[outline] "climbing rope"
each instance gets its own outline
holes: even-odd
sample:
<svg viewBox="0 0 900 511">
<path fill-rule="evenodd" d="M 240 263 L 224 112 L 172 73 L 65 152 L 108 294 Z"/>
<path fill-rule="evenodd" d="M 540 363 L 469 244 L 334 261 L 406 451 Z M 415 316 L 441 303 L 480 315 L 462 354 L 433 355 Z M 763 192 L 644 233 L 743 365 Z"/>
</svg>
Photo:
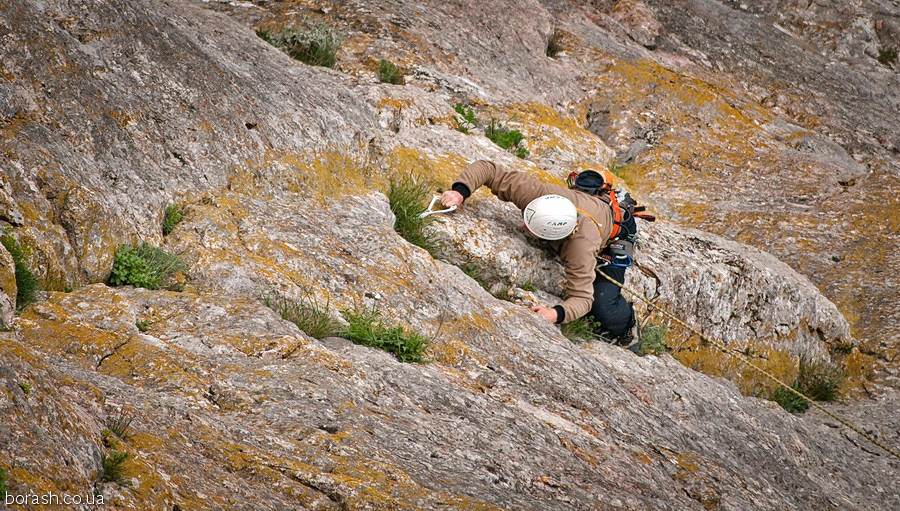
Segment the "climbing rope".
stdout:
<svg viewBox="0 0 900 511">
<path fill-rule="evenodd" d="M 733 356 L 737 353 L 744 356 L 738 357 L 740 361 L 764 375 L 794 394 L 805 400 L 811 405 L 820 410 L 827 415 L 900 460 L 900 454 L 893 450 L 841 417 L 830 411 L 799 391 L 790 386 L 748 359 L 747 355 L 739 352 L 734 352 L 725 345 L 708 337 L 664 309 L 655 304 L 639 293 L 627 287 L 600 271 L 596 271 L 609 281 L 631 294 L 664 316 L 698 336 L 702 340 L 712 345 L 726 354 Z"/>
</svg>

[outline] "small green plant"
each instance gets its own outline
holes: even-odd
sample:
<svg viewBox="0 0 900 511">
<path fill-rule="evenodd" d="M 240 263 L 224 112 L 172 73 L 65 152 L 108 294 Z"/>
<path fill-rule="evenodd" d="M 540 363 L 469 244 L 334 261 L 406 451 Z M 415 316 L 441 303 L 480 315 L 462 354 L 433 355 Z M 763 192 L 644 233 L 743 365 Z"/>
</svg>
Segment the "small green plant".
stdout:
<svg viewBox="0 0 900 511">
<path fill-rule="evenodd" d="M 654 354 L 658 355 L 666 352 L 668 347 L 665 341 L 667 330 L 666 325 L 656 324 L 649 324 L 641 329 L 641 347 L 639 351 L 639 355 Z"/>
<path fill-rule="evenodd" d="M 373 310 L 364 310 L 356 307 L 341 311 L 349 326 L 344 333 L 347 339 L 357 344 L 380 349 L 392 353 L 400 362 L 413 362 L 424 363 L 429 362 L 423 356 L 429 340 L 423 336 L 400 327 L 392 327 L 386 326 L 380 312 Z"/>
<path fill-rule="evenodd" d="M 897 51 L 891 47 L 886 49 L 879 49 L 878 51 L 879 55 L 877 59 L 880 63 L 884 65 L 889 66 L 894 63 L 897 59 Z"/>
<path fill-rule="evenodd" d="M 129 486 L 131 482 L 124 478 L 124 468 L 123 464 L 127 460 L 129 456 L 127 452 L 122 452 L 112 451 L 109 455 L 103 453 L 101 459 L 101 469 L 98 475 L 99 482 L 113 482 L 122 486 Z"/>
<path fill-rule="evenodd" d="M 549 39 L 547 43 L 545 54 L 551 58 L 556 58 L 560 52 L 564 51 L 564 47 L 562 43 L 563 35 L 559 30 L 555 30 Z"/>
<path fill-rule="evenodd" d="M 116 249 L 113 267 L 110 277 L 110 284 L 114 286 L 129 285 L 151 289 L 167 288 L 172 289 L 177 288 L 172 278 L 175 273 L 186 270 L 186 265 L 177 257 L 160 248 L 152 246 L 145 242 L 138 246 L 121 245 Z"/>
<path fill-rule="evenodd" d="M 842 370 L 837 366 L 825 361 L 813 361 L 801 358 L 799 365 L 799 373 L 795 385 L 806 395 L 814 400 L 821 401 L 836 401 L 840 395 L 840 387 L 843 382 L 844 376 Z"/>
<path fill-rule="evenodd" d="M 398 84 L 402 84 L 404 80 L 404 73 L 402 69 L 388 60 L 382 59 L 379 62 L 379 79 L 381 83 Z"/>
<path fill-rule="evenodd" d="M 499 122 L 495 119 L 491 119 L 490 123 L 485 129 L 485 135 L 494 143 L 504 149 L 513 153 L 520 158 L 526 158 L 530 153 L 525 147 L 520 145 L 525 137 L 519 130 L 510 129 L 503 123 Z"/>
<path fill-rule="evenodd" d="M 614 175 L 624 179 L 626 171 L 630 164 L 620 165 L 615 164 L 617 163 L 612 163 L 608 166 L 608 170 Z"/>
<path fill-rule="evenodd" d="M 782 386 L 780 386 L 767 398 L 776 403 L 790 413 L 801 413 L 806 411 L 809 407 L 809 402 L 793 392 Z M 796 390 L 798 390 L 795 385 L 790 386 Z"/>
<path fill-rule="evenodd" d="M 7 482 L 7 474 L 4 468 L 0 468 L 0 494 L 2 494 L 5 502 L 8 490 Z"/>
<path fill-rule="evenodd" d="M 30 384 L 22 382 L 21 382 L 17 384 L 25 394 L 29 394 L 32 388 Z"/>
<path fill-rule="evenodd" d="M 343 42 L 344 37 L 333 27 L 323 22 L 316 22 L 306 17 L 300 26 L 283 26 L 279 32 L 271 32 L 263 30 L 257 30 L 256 35 L 286 53 L 293 58 L 310 65 L 333 68 L 336 62 L 338 50 Z"/>
<path fill-rule="evenodd" d="M 534 292 L 537 290 L 532 280 L 528 279 L 522 286 L 521 289 L 527 292 Z"/>
<path fill-rule="evenodd" d="M 114 416 L 107 419 L 106 425 L 109 430 L 119 438 L 124 441 L 128 441 L 130 438 L 130 430 L 133 418 L 124 412 L 121 412 Z"/>
<path fill-rule="evenodd" d="M 170 234 L 176 225 L 182 221 L 183 217 L 183 209 L 174 203 L 166 208 L 163 222 L 162 231 L 164 235 Z"/>
<path fill-rule="evenodd" d="M 31 250 L 26 247 L 21 246 L 17 240 L 11 234 L 7 233 L 0 237 L 0 241 L 12 257 L 14 265 L 14 277 L 17 285 L 16 304 L 16 311 L 20 312 L 28 305 L 36 301 L 39 288 L 39 284 L 37 279 L 27 264 L 27 260 L 31 255 Z"/>
<path fill-rule="evenodd" d="M 840 342 L 833 346 L 830 350 L 834 353 L 846 354 L 850 354 L 857 346 L 854 342 Z"/>
<path fill-rule="evenodd" d="M 399 178 L 391 177 L 387 194 L 391 211 L 395 214 L 394 230 L 410 243 L 424 249 L 434 256 L 440 247 L 434 236 L 427 232 L 426 228 L 436 219 L 433 215 L 421 219 L 419 215 L 426 210 L 428 201 L 432 193 L 430 184 L 411 175 L 411 173 Z"/>
<path fill-rule="evenodd" d="M 486 290 L 489 290 L 489 286 L 487 282 L 483 276 L 481 271 L 478 266 L 473 264 L 474 265 L 467 265 L 463 270 L 464 274 L 478 283 L 480 287 Z"/>
<path fill-rule="evenodd" d="M 818 401 L 836 401 L 840 396 L 840 389 L 844 376 L 840 368 L 826 361 L 812 361 L 804 358 L 800 360 L 798 375 L 791 387 L 811 399 Z M 800 413 L 806 411 L 809 407 L 809 401 L 780 386 L 767 398 L 777 403 L 789 413 Z"/>
<path fill-rule="evenodd" d="M 568 339 L 577 344 L 590 341 L 594 338 L 594 331 L 596 324 L 592 318 L 583 317 L 560 325 L 560 330 Z"/>
<path fill-rule="evenodd" d="M 465 109 L 462 104 L 456 104 L 454 109 L 458 117 L 455 118 L 456 124 L 456 130 L 466 134 L 470 133 L 476 126 L 476 120 L 475 115 L 472 109 Z"/>
<path fill-rule="evenodd" d="M 301 330 L 310 336 L 319 339 L 339 335 L 343 330 L 341 324 L 329 315 L 327 302 L 323 308 L 315 299 L 309 295 L 300 299 L 292 299 L 274 292 L 264 295 L 263 300 L 264 304 L 275 311 L 284 319 L 293 323 Z"/>
<path fill-rule="evenodd" d="M 138 320 L 136 320 L 135 325 L 140 332 L 147 332 L 149 329 L 149 323 L 144 321 Z"/>
</svg>

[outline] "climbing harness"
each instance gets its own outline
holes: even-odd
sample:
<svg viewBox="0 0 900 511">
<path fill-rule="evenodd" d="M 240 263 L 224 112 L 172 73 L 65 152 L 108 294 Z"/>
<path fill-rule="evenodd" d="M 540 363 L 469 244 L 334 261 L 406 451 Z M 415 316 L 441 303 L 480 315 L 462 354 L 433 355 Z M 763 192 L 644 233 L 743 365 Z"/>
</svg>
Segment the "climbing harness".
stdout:
<svg viewBox="0 0 900 511">
<path fill-rule="evenodd" d="M 440 198 L 439 196 L 434 196 L 430 203 L 428 207 L 424 212 L 419 215 L 419 218 L 425 218 L 430 215 L 434 214 L 451 212 L 457 209 L 457 206 L 450 206 L 449 208 L 440 210 L 435 210 L 433 209 L 436 203 Z"/>
<path fill-rule="evenodd" d="M 714 340 L 701 333 L 696 329 L 688 325 L 677 317 L 657 305 L 638 292 L 633 290 L 598 270 L 597 273 L 643 302 L 647 303 L 649 307 L 698 336 L 702 340 L 712 345 L 724 353 L 731 356 L 738 354 L 743 356 L 737 358 L 745 364 L 804 400 L 830 417 L 900 460 L 900 454 L 880 442 L 854 425 L 819 404 L 801 392 L 790 386 L 764 369 L 750 361 L 745 353 L 734 351 L 722 343 Z"/>
<path fill-rule="evenodd" d="M 612 175 L 607 171 L 586 170 L 580 173 L 572 172 L 567 178 L 567 184 L 570 189 L 576 190 L 598 198 L 610 206 L 613 218 L 613 223 L 609 239 L 598 255 L 597 260 L 599 267 L 610 265 L 627 268 L 634 263 L 635 233 L 627 231 L 626 225 L 632 217 L 639 218 L 649 221 L 655 221 L 655 216 L 644 212 L 646 208 L 637 204 L 630 194 L 620 188 L 614 190 L 612 186 L 613 180 Z M 601 231 L 600 225 L 586 211 L 578 210 L 590 217 Z"/>
</svg>

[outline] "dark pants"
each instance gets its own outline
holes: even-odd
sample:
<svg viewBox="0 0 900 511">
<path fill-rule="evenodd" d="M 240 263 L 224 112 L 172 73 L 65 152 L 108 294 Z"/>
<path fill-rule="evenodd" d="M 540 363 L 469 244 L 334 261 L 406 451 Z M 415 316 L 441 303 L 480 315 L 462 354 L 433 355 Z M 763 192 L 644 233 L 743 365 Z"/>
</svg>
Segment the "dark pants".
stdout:
<svg viewBox="0 0 900 511">
<path fill-rule="evenodd" d="M 634 313 L 632 305 L 622 296 L 620 288 L 598 274 L 593 282 L 594 292 L 594 301 L 588 317 L 593 317 L 595 322 L 599 324 L 598 331 L 608 332 L 610 337 L 618 337 L 626 333 L 634 324 Z M 603 273 L 624 285 L 626 268 L 608 265 L 599 270 Z"/>
<path fill-rule="evenodd" d="M 593 285 L 594 289 L 594 301 L 590 312 L 588 316 L 593 318 L 595 322 L 599 324 L 598 331 L 607 332 L 610 337 L 618 337 L 626 333 L 635 324 L 635 317 L 632 305 L 622 296 L 620 287 L 604 278 L 600 275 L 596 275 Z M 599 269 L 602 273 L 624 285 L 626 268 L 611 265 L 607 265 Z M 629 215 L 628 219 L 623 223 L 622 228 L 625 234 L 637 235 L 637 228 L 635 219 Z"/>
</svg>

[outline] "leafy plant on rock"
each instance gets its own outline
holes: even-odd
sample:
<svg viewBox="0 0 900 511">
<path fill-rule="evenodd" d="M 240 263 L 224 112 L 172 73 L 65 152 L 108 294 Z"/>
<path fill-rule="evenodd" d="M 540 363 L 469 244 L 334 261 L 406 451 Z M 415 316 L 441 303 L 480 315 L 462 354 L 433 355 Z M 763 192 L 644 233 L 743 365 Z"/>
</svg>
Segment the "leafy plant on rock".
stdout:
<svg viewBox="0 0 900 511">
<path fill-rule="evenodd" d="M 98 475 L 99 482 L 112 482 L 124 486 L 129 486 L 130 482 L 124 478 L 124 468 L 123 464 L 127 460 L 129 456 L 127 452 L 120 452 L 114 451 L 109 454 L 103 453 L 101 459 L 101 469 Z"/>
<path fill-rule="evenodd" d="M 477 121 L 473 110 L 464 108 L 462 104 L 456 104 L 454 109 L 458 117 L 455 117 L 457 131 L 467 134 L 476 127 L 476 123 Z"/>
<path fill-rule="evenodd" d="M 413 362 L 424 363 L 428 361 L 423 356 L 429 340 L 421 335 L 398 326 L 392 327 L 386 325 L 380 312 L 373 310 L 366 310 L 356 307 L 340 311 L 350 325 L 344 333 L 345 337 L 354 343 L 383 350 L 393 354 L 400 362 Z"/>
<path fill-rule="evenodd" d="M 591 341 L 594 337 L 594 331 L 595 323 L 592 318 L 583 317 L 560 325 L 560 329 L 563 334 L 574 343 L 579 344 L 583 342 Z"/>
<path fill-rule="evenodd" d="M 152 246 L 145 242 L 138 246 L 120 245 L 116 250 L 114 262 L 109 281 L 112 286 L 131 285 L 148 289 L 173 288 L 177 287 L 171 276 L 176 273 L 187 269 L 186 265 L 177 257 L 160 248 Z"/>
<path fill-rule="evenodd" d="M 14 271 L 17 288 L 16 301 L 16 311 L 19 312 L 27 306 L 37 300 L 37 292 L 39 289 L 39 284 L 37 279 L 29 267 L 27 261 L 31 254 L 31 250 L 26 247 L 21 246 L 17 240 L 8 232 L 0 237 L 0 241 L 12 257 L 14 265 Z"/>
<path fill-rule="evenodd" d="M 802 358 L 799 365 L 799 374 L 790 387 L 813 400 L 820 401 L 836 401 L 840 395 L 840 387 L 843 381 L 843 373 L 840 368 L 828 362 L 822 361 L 812 361 Z M 805 412 L 810 406 L 808 400 L 782 386 L 780 386 L 769 395 L 768 399 L 775 402 L 788 412 L 797 413 Z"/>
<path fill-rule="evenodd" d="M 514 129 L 510 129 L 503 123 L 499 122 L 495 119 L 491 119 L 490 123 L 485 129 L 485 134 L 492 142 L 504 149 L 513 153 L 520 158 L 525 158 L 531 153 L 521 144 L 525 137 L 519 130 Z"/>
<path fill-rule="evenodd" d="M 404 73 L 402 69 L 388 60 L 381 59 L 379 63 L 379 79 L 381 83 L 398 84 L 402 84 L 404 79 Z"/>
<path fill-rule="evenodd" d="M 164 235 L 170 234 L 176 225 L 182 221 L 183 217 L 183 210 L 178 204 L 172 204 L 166 208 L 163 222 L 162 231 Z"/>
<path fill-rule="evenodd" d="M 336 62 L 337 55 L 344 38 L 336 29 L 327 23 L 314 21 L 309 18 L 305 18 L 300 26 L 283 26 L 280 31 L 274 32 L 263 30 L 257 30 L 257 35 L 264 40 L 286 53 L 293 58 L 310 65 L 333 68 Z"/>
<path fill-rule="evenodd" d="M 665 341 L 667 332 L 666 326 L 661 324 L 649 324 L 641 328 L 641 346 L 638 354 L 642 356 L 648 354 L 660 354 L 664 353 L 668 350 L 668 346 Z"/>
</svg>

